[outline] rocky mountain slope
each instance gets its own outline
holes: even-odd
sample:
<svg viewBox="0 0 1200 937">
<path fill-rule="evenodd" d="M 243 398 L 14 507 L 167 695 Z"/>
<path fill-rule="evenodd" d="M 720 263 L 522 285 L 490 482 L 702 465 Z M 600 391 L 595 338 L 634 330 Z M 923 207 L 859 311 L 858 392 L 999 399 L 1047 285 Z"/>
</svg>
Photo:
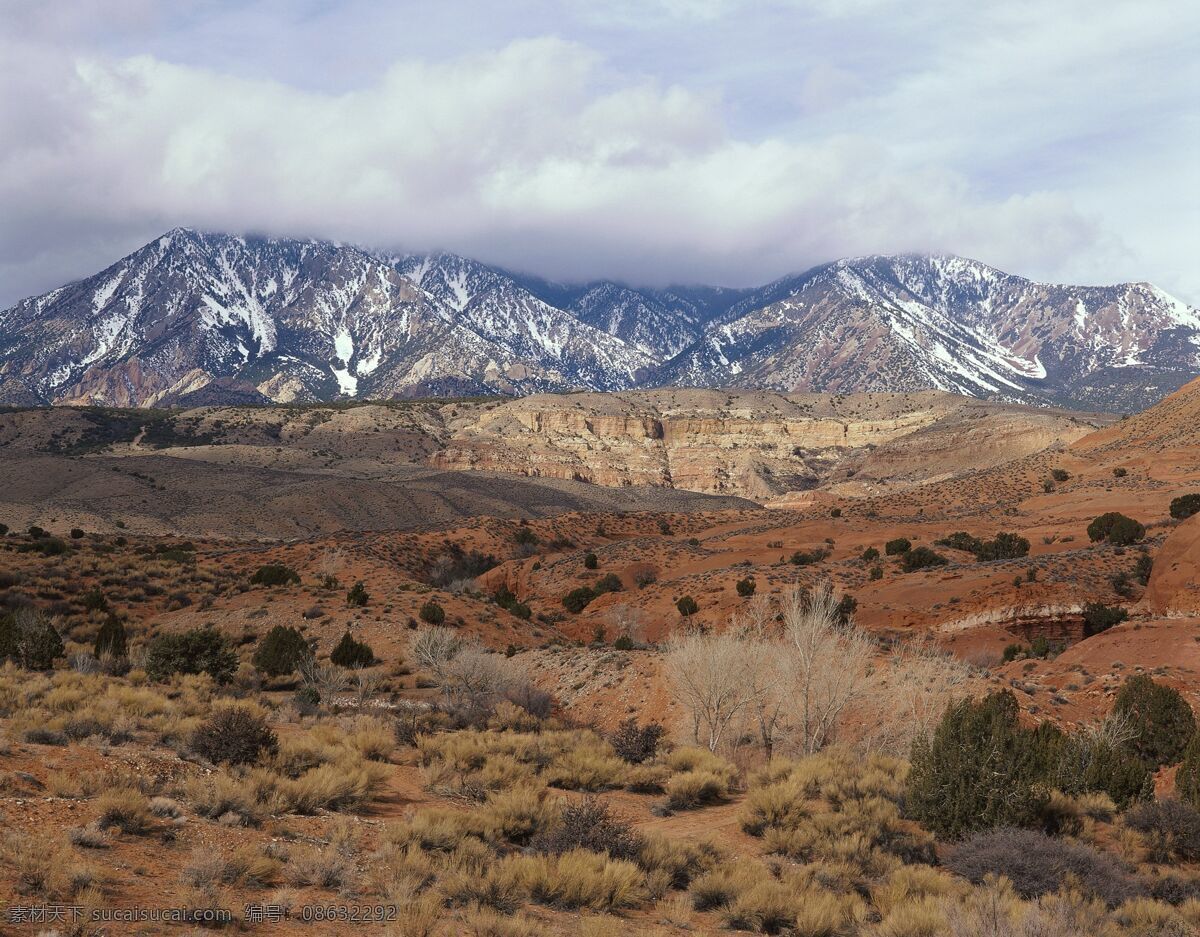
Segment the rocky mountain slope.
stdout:
<svg viewBox="0 0 1200 937">
<path fill-rule="evenodd" d="M 646 290 L 609 282 L 572 286 L 519 276 L 454 255 L 392 256 L 327 242 L 237 237 L 175 229 L 96 275 L 0 311 L 0 403 L 90 403 L 129 406 L 272 402 L 622 389 L 662 386 L 738 387 L 827 392 L 944 390 L 1007 401 L 1129 411 L 1151 404 L 1200 372 L 1200 313 L 1148 284 L 1078 287 L 1042 285 L 957 256 L 897 256 L 841 260 L 753 291 L 698 287 Z"/>
<path fill-rule="evenodd" d="M 1039 284 L 964 258 L 941 256 L 897 256 L 842 260 L 773 284 L 735 304 L 695 345 L 660 368 L 651 379 L 659 383 L 722 386 L 732 383 L 785 390 L 914 390 L 931 387 L 970 395 L 1028 402 L 1052 401 L 1117 411 L 1141 409 L 1186 381 L 1200 369 L 1200 313 L 1148 283 L 1102 287 L 1074 287 Z"/>
</svg>

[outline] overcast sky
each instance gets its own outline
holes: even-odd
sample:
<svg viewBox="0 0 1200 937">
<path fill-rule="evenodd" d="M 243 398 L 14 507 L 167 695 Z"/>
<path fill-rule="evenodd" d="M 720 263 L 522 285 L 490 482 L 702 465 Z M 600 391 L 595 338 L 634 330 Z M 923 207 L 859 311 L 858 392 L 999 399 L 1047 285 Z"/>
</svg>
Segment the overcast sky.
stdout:
<svg viewBox="0 0 1200 937">
<path fill-rule="evenodd" d="M 613 277 L 650 285 L 687 280 L 746 286 L 843 255 L 928 250 L 965 254 L 1031 277 L 1086 284 L 1145 278 L 1200 305 L 1200 4 L 1192 0 L 757 0 L 436 0 L 418 3 L 334 0 L 0 0 L 0 306 L 94 272 L 172 226 L 310 236 L 412 250 L 442 248 L 557 278 Z"/>
</svg>

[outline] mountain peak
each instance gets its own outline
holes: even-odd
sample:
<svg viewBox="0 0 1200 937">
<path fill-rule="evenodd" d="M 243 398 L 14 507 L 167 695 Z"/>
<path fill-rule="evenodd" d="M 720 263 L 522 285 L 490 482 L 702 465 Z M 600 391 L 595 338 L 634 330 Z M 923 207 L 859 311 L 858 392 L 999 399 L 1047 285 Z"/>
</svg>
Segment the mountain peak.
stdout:
<svg viewBox="0 0 1200 937">
<path fill-rule="evenodd" d="M 233 235 L 179 226 L 92 277 L 18 304 L 0 315 L 0 401 L 163 404 L 209 384 L 211 397 L 232 386 L 277 401 L 426 394 L 523 393 L 581 388 L 607 390 L 667 384 L 823 391 L 939 389 L 1029 403 L 1061 403 L 1119 410 L 1140 409 L 1200 372 L 1200 313 L 1148 283 L 1084 288 L 1037 283 L 953 254 L 898 254 L 843 258 L 747 291 L 700 286 L 647 289 L 605 279 L 572 286 L 515 274 L 454 253 L 390 255 L 333 242 Z"/>
</svg>

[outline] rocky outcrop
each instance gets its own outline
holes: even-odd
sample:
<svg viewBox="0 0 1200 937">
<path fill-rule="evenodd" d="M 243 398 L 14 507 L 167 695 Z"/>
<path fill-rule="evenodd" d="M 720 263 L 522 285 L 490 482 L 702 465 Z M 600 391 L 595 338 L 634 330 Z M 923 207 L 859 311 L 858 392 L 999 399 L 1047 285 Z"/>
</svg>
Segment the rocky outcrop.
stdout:
<svg viewBox="0 0 1200 937">
<path fill-rule="evenodd" d="M 1158 614 L 1195 614 L 1200 611 L 1200 515 L 1194 515 L 1176 528 L 1167 538 L 1159 552 L 1155 555 L 1153 568 L 1143 601 L 1148 610 Z"/>
<path fill-rule="evenodd" d="M 484 470 L 584 481 L 607 486 L 661 486 L 714 494 L 735 494 L 761 501 L 815 488 L 838 475 L 853 474 L 866 464 L 875 479 L 900 469 L 914 479 L 995 464 L 1056 444 L 1069 442 L 1094 429 L 1097 422 L 1065 413 L 992 404 L 944 394 L 791 395 L 743 391 L 661 390 L 618 394 L 535 395 L 452 421 L 450 439 L 430 460 L 436 467 L 459 470 Z M 937 454 L 931 469 L 921 461 L 931 450 Z M 887 451 L 891 456 L 872 459 L 872 454 Z"/>
</svg>

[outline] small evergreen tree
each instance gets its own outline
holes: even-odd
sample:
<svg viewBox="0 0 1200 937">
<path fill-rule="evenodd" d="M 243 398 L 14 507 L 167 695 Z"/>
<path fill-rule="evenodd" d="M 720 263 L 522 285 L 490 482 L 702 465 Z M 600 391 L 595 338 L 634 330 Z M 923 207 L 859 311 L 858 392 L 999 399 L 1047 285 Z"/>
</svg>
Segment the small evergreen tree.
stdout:
<svg viewBox="0 0 1200 937">
<path fill-rule="evenodd" d="M 751 577 L 747 577 L 736 581 L 735 586 L 737 593 L 740 597 L 747 598 L 753 596 L 756 590 L 756 581 Z"/>
<path fill-rule="evenodd" d="M 23 609 L 14 614 L 0 616 L 0 661 L 9 660 L 29 670 L 47 670 L 52 668 L 54 660 L 64 655 L 64 647 L 61 637 L 51 621 L 44 613 L 30 609 Z"/>
<path fill-rule="evenodd" d="M 860 558 L 864 563 L 872 562 L 878 559 L 880 555 L 879 551 L 875 546 L 870 546 L 863 551 Z"/>
<path fill-rule="evenodd" d="M 330 654 L 330 661 L 339 666 L 349 668 L 371 666 L 375 661 L 375 657 L 369 645 L 364 642 L 355 641 L 348 629 Z"/>
<path fill-rule="evenodd" d="M 124 658 L 127 654 L 127 636 L 123 623 L 116 615 L 109 613 L 99 630 L 94 645 L 94 655 L 98 659 L 108 655 L 114 658 Z"/>
<path fill-rule="evenodd" d="M 566 609 L 574 614 L 581 612 L 596 596 L 596 592 L 591 587 L 583 586 L 575 589 L 568 593 L 562 600 L 562 604 Z"/>
<path fill-rule="evenodd" d="M 598 558 L 596 554 L 592 552 L 586 554 L 584 561 L 584 567 L 589 570 L 594 570 L 598 568 Z"/>
<path fill-rule="evenodd" d="M 1090 541 L 1095 542 L 1105 540 L 1116 545 L 1128 545 L 1139 541 L 1145 537 L 1145 527 L 1135 520 L 1117 512 L 1109 512 L 1096 517 L 1088 526 L 1087 531 Z"/>
<path fill-rule="evenodd" d="M 354 607 L 364 607 L 368 604 L 369 595 L 362 580 L 358 580 L 347 593 L 347 605 Z"/>
<path fill-rule="evenodd" d="M 924 546 L 920 546 L 903 553 L 901 560 L 901 567 L 905 573 L 927 568 L 948 564 L 947 558 Z"/>
<path fill-rule="evenodd" d="M 0 614 L 0 663 L 10 660 L 19 664 L 20 643 L 15 618 L 11 613 Z"/>
<path fill-rule="evenodd" d="M 1126 620 L 1129 616 L 1125 609 L 1118 606 L 1111 607 L 1099 602 L 1089 602 L 1084 605 L 1083 610 L 1084 637 L 1090 637 L 1103 632 Z"/>
<path fill-rule="evenodd" d="M 906 797 L 908 812 L 939 837 L 948 838 L 999 826 L 1028 826 L 1036 823 L 1048 796 L 1038 780 L 1044 771 L 1044 758 L 1036 748 L 1034 733 L 1019 726 L 1017 702 L 1009 691 L 1001 691 L 979 701 L 966 700 L 949 707 L 931 738 L 919 738 L 913 748 Z"/>
<path fill-rule="evenodd" d="M 1069 738 L 1063 748 L 1058 762 L 1050 776 L 1052 786 L 1070 795 L 1077 796 L 1084 793 L 1101 792 L 1108 794 L 1122 811 L 1135 803 L 1152 798 L 1154 793 L 1153 772 L 1149 766 L 1128 749 L 1114 745 L 1104 739 L 1078 734 Z"/>
<path fill-rule="evenodd" d="M 231 680 L 238 667 L 238 657 L 226 638 L 209 624 L 201 628 L 161 635 L 153 640 L 148 648 L 145 669 L 150 678 L 158 681 L 165 680 L 175 673 L 188 674 L 208 673 L 217 683 L 224 684 Z"/>
<path fill-rule="evenodd" d="M 677 600 L 676 606 L 681 616 L 687 618 L 697 613 L 699 609 L 697 602 L 689 595 L 685 595 Z"/>
<path fill-rule="evenodd" d="M 293 673 L 300 664 L 312 657 L 312 651 L 308 643 L 298 629 L 288 626 L 276 625 L 260 640 L 252 658 L 252 663 L 255 668 L 268 676 L 275 677 Z"/>
<path fill-rule="evenodd" d="M 446 615 L 444 610 L 441 605 L 431 600 L 424 603 L 419 610 L 419 618 L 426 623 L 437 626 L 444 623 Z"/>
<path fill-rule="evenodd" d="M 250 582 L 256 585 L 264 585 L 269 587 L 284 586 L 291 584 L 296 584 L 300 583 L 300 577 L 296 570 L 284 564 L 266 564 L 259 567 L 252 576 Z"/>
<path fill-rule="evenodd" d="M 885 543 L 885 553 L 890 556 L 906 553 L 911 549 L 911 541 L 906 538 L 896 538 Z"/>
<path fill-rule="evenodd" d="M 1171 517 L 1178 520 L 1184 520 L 1200 512 L 1200 493 L 1191 493 L 1174 498 L 1170 503 L 1169 512 Z"/>
<path fill-rule="evenodd" d="M 597 581 L 593 587 L 596 594 L 601 594 L 609 592 L 623 591 L 623 584 L 620 578 L 614 573 L 608 573 Z"/>
<path fill-rule="evenodd" d="M 1157 683 L 1148 676 L 1139 674 L 1129 677 L 1118 694 L 1113 710 L 1129 719 L 1136 734 L 1129 742 L 1131 749 L 1141 758 L 1156 768 L 1177 763 L 1196 732 L 1195 716 L 1190 706 L 1178 691 L 1171 687 Z"/>
<path fill-rule="evenodd" d="M 1175 777 L 1175 784 L 1178 795 L 1194 807 L 1200 810 L 1200 733 L 1196 733 L 1183 751 L 1182 758 Z"/>
</svg>

